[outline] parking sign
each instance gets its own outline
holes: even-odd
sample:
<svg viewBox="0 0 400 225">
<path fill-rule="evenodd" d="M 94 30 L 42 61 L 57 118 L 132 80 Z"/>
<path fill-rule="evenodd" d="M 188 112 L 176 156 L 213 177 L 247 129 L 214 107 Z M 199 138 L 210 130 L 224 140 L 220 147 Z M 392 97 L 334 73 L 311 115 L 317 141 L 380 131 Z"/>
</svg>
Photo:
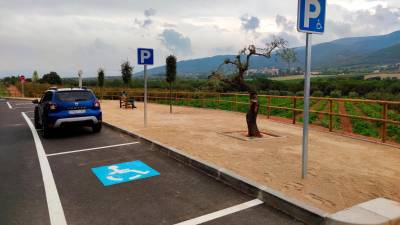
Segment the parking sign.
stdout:
<svg viewBox="0 0 400 225">
<path fill-rule="evenodd" d="M 320 34 L 324 33 L 325 27 L 326 2 L 326 0 L 299 0 L 298 5 L 298 32 L 311 33 Z"/>
<path fill-rule="evenodd" d="M 138 48 L 137 52 L 138 64 L 141 65 L 153 65 L 154 63 L 154 53 L 153 49 L 142 48 Z"/>
</svg>

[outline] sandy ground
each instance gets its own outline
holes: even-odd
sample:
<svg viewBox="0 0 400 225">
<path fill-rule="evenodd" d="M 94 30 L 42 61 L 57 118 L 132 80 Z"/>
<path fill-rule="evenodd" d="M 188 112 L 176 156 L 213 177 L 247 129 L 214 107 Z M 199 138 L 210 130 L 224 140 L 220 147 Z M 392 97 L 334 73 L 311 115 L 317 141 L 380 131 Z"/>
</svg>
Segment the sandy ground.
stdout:
<svg viewBox="0 0 400 225">
<path fill-rule="evenodd" d="M 174 107 L 174 113 L 169 115 L 169 106 L 153 104 L 149 104 L 149 127 L 143 128 L 143 103 L 137 103 L 138 109 L 119 109 L 119 101 L 102 101 L 104 120 L 113 124 L 140 134 L 186 152 L 192 155 L 233 171 L 240 175 L 282 192 L 291 197 L 307 203 L 328 212 L 335 212 L 365 201 L 379 197 L 384 197 L 400 202 L 400 149 L 393 147 L 358 140 L 312 129 L 310 133 L 309 158 L 309 177 L 305 180 L 301 180 L 301 162 L 302 128 L 269 120 L 264 117 L 259 118 L 258 123 L 261 130 L 268 133 L 277 134 L 282 137 L 270 138 L 265 138 L 258 140 L 242 140 L 231 135 L 227 136 L 225 132 L 237 132 L 246 130 L 245 114 L 240 113 L 185 107 Z"/>
</svg>

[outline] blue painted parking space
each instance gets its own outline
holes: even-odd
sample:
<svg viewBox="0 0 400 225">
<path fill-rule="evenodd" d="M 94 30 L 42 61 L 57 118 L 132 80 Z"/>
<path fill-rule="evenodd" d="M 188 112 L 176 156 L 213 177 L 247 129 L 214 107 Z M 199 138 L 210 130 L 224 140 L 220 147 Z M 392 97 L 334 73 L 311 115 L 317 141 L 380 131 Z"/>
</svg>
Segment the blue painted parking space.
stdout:
<svg viewBox="0 0 400 225">
<path fill-rule="evenodd" d="M 104 186 L 109 186 L 122 183 L 143 179 L 160 175 L 160 173 L 141 161 L 137 159 L 136 161 L 120 163 L 111 165 L 92 168 L 92 172 L 94 173 Z"/>
</svg>

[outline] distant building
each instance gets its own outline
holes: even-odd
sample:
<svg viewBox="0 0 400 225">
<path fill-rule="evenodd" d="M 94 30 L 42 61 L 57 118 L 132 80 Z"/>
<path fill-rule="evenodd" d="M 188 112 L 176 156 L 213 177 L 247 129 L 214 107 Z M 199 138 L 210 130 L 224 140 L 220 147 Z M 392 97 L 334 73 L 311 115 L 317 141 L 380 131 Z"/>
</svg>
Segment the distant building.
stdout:
<svg viewBox="0 0 400 225">
<path fill-rule="evenodd" d="M 311 75 L 321 75 L 321 72 L 317 71 L 313 71 L 312 70 Z"/>
<path fill-rule="evenodd" d="M 276 68 L 266 68 L 268 67 L 261 69 L 261 72 L 265 74 L 274 76 L 278 76 L 280 72 L 280 70 Z"/>
<path fill-rule="evenodd" d="M 374 70 L 373 73 L 378 74 L 376 73 L 380 73 L 380 70 Z"/>
</svg>

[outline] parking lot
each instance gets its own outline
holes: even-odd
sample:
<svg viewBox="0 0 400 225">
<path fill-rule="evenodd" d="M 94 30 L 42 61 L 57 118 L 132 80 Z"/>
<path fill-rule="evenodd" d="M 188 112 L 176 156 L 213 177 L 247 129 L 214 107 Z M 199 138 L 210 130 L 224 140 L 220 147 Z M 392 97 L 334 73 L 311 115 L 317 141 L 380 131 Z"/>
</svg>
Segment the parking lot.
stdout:
<svg viewBox="0 0 400 225">
<path fill-rule="evenodd" d="M 263 204 L 260 200 L 252 198 L 198 171 L 184 165 L 160 152 L 152 150 L 150 146 L 132 137 L 106 127 L 99 133 L 93 134 L 90 128 L 71 128 L 56 130 L 50 139 L 43 139 L 40 131 L 33 128 L 34 105 L 28 101 L 0 99 L 0 139 L 1 143 L 0 158 L 0 224 L 12 224 L 59 225 L 116 224 L 120 225 L 135 224 L 248 224 L 302 224 L 292 218 Z M 116 164 L 138 161 L 148 166 L 148 171 L 127 170 Z M 101 174 L 96 174 L 94 169 L 106 166 L 111 171 L 105 175 L 116 183 L 106 184 L 100 180 Z M 123 182 L 123 173 L 137 174 Z M 154 171 L 153 176 L 148 176 L 150 171 Z"/>
</svg>

